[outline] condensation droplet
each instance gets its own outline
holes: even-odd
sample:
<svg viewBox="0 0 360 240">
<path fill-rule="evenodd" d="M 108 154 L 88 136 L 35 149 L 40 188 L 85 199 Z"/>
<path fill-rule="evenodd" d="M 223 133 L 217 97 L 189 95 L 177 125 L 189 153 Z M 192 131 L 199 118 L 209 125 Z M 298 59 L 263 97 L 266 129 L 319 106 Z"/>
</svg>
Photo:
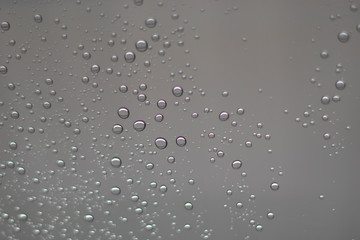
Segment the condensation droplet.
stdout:
<svg viewBox="0 0 360 240">
<path fill-rule="evenodd" d="M 341 80 L 337 80 L 339 81 L 336 81 L 335 86 L 338 90 L 343 90 L 346 86 L 346 85 L 345 81 Z"/>
<path fill-rule="evenodd" d="M 156 26 L 157 22 L 158 21 L 154 18 L 148 18 L 147 20 L 146 18 L 145 25 L 149 28 L 154 28 Z"/>
<path fill-rule="evenodd" d="M 165 138 L 159 137 L 155 139 L 155 144 L 157 148 L 161 149 L 165 149 L 167 146 L 167 140 Z"/>
<path fill-rule="evenodd" d="M 270 188 L 275 191 L 279 189 L 279 184 L 277 182 L 273 182 L 272 184 L 271 182 Z"/>
<path fill-rule="evenodd" d="M 144 130 L 146 126 L 146 123 L 145 122 L 141 120 L 138 120 L 134 122 L 133 126 L 135 130 L 139 132 Z"/>
<path fill-rule="evenodd" d="M 117 157 L 113 157 L 110 161 L 111 166 L 116 167 L 114 168 L 118 168 L 122 165 L 122 161 L 121 159 Z"/>
<path fill-rule="evenodd" d="M 330 102 L 330 97 L 328 96 L 323 96 L 321 99 L 321 103 L 325 105 L 329 104 Z"/>
<path fill-rule="evenodd" d="M 186 202 L 184 205 L 185 209 L 190 210 L 194 209 L 193 208 L 193 204 L 190 202 Z"/>
<path fill-rule="evenodd" d="M 180 136 L 176 138 L 176 144 L 181 147 L 185 146 L 187 142 L 186 138 L 182 136 Z"/>
<path fill-rule="evenodd" d="M 118 109 L 118 114 L 120 118 L 125 119 L 129 117 L 130 113 L 128 109 L 124 107 L 122 107 Z"/>
<path fill-rule="evenodd" d="M 1 23 L 1 28 L 3 31 L 7 31 L 10 30 L 10 23 L 5 21 Z"/>
<path fill-rule="evenodd" d="M 338 35 L 338 37 L 337 35 L 339 41 L 343 43 L 344 43 L 348 42 L 350 38 L 350 34 L 346 31 L 341 31 Z"/>
<path fill-rule="evenodd" d="M 181 86 L 174 86 L 172 90 L 172 92 L 174 96 L 179 97 L 183 95 L 183 90 Z"/>
<path fill-rule="evenodd" d="M 88 222 L 92 222 L 94 219 L 93 215 L 89 214 L 88 214 L 84 216 L 84 220 Z"/>
<path fill-rule="evenodd" d="M 115 124 L 112 128 L 112 132 L 116 134 L 121 134 L 123 131 L 123 127 L 119 124 Z"/>
<path fill-rule="evenodd" d="M 115 195 L 119 195 L 121 193 L 121 189 L 119 187 L 115 186 L 111 188 L 111 193 Z"/>
<path fill-rule="evenodd" d="M 128 51 L 130 52 L 126 52 L 124 55 L 124 58 L 127 63 L 131 63 L 134 62 L 136 57 L 134 52 Z"/>
<path fill-rule="evenodd" d="M 232 162 L 232 168 L 237 169 L 241 168 L 242 164 L 243 163 L 239 160 L 236 160 Z"/>
<path fill-rule="evenodd" d="M 224 111 L 219 114 L 219 118 L 221 121 L 225 121 L 229 119 L 229 113 Z"/>
<path fill-rule="evenodd" d="M 140 40 L 136 42 L 135 46 L 137 50 L 137 51 L 141 52 L 145 52 L 148 48 L 148 44 L 147 41 L 143 40 Z"/>
</svg>

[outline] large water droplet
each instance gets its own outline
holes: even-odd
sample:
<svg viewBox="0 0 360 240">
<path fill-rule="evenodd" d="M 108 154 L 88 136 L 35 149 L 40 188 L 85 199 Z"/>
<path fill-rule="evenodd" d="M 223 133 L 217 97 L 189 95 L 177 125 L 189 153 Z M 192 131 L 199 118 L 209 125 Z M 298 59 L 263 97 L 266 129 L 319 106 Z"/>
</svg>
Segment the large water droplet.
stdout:
<svg viewBox="0 0 360 240">
<path fill-rule="evenodd" d="M 129 117 L 130 113 L 128 109 L 124 107 L 120 107 L 122 108 L 119 108 L 118 113 L 119 117 L 123 119 L 125 119 Z"/>
<path fill-rule="evenodd" d="M 116 168 L 120 167 L 122 165 L 122 161 L 121 159 L 117 157 L 113 157 L 110 162 L 111 166 L 112 166 Z"/>
<path fill-rule="evenodd" d="M 181 147 L 185 146 L 187 142 L 185 137 L 181 136 L 180 136 L 176 138 L 176 144 Z"/>
<path fill-rule="evenodd" d="M 165 138 L 159 137 L 155 139 L 155 144 L 157 148 L 161 149 L 165 149 L 167 146 L 167 140 Z"/>
<path fill-rule="evenodd" d="M 190 202 L 186 202 L 184 205 L 185 209 L 190 210 L 194 209 L 193 208 L 193 204 Z"/>
<path fill-rule="evenodd" d="M 172 90 L 172 92 L 174 96 L 179 97 L 183 95 L 183 90 L 181 86 L 174 86 Z"/>
<path fill-rule="evenodd" d="M 237 169 L 238 169 L 242 166 L 242 162 L 240 160 L 236 160 L 232 162 L 232 168 Z"/>
<path fill-rule="evenodd" d="M 273 182 L 272 184 L 271 182 L 270 188 L 275 191 L 279 189 L 279 184 L 277 182 Z"/>
<path fill-rule="evenodd" d="M 146 123 L 145 122 L 141 120 L 138 120 L 134 122 L 133 126 L 135 130 L 139 132 L 144 130 L 146 126 Z"/>
<path fill-rule="evenodd" d="M 338 37 L 337 35 L 339 41 L 343 43 L 344 43 L 348 42 L 350 38 L 350 34 L 346 31 L 341 31 L 338 35 Z"/>
<path fill-rule="evenodd" d="M 136 42 L 135 46 L 137 50 L 137 51 L 142 52 L 146 51 L 148 49 L 148 45 L 147 41 L 143 40 L 140 40 Z"/>
</svg>

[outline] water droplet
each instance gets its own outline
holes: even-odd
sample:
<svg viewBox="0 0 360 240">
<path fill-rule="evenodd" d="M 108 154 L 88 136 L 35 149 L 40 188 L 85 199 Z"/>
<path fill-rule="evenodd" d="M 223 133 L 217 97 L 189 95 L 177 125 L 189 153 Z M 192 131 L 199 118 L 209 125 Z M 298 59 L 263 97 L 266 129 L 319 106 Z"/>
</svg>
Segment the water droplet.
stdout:
<svg viewBox="0 0 360 240">
<path fill-rule="evenodd" d="M 159 100 L 158 100 L 157 104 L 158 108 L 163 109 L 165 109 L 167 105 L 167 102 L 165 100 L 161 99 Z"/>
<path fill-rule="evenodd" d="M 271 182 L 270 188 L 275 191 L 279 189 L 279 184 L 277 182 L 273 182 L 272 184 Z"/>
<path fill-rule="evenodd" d="M 130 113 L 128 109 L 124 107 L 120 107 L 122 108 L 119 108 L 118 113 L 119 117 L 123 119 L 125 119 L 129 117 Z"/>
<path fill-rule="evenodd" d="M 174 86 L 172 90 L 172 92 L 174 96 L 179 97 L 183 95 L 183 90 L 181 86 Z"/>
<path fill-rule="evenodd" d="M 142 52 L 146 51 L 148 49 L 148 45 L 147 41 L 143 40 L 140 40 L 136 42 L 135 46 L 137 50 L 137 51 Z"/>
<path fill-rule="evenodd" d="M 329 140 L 331 137 L 332 136 L 328 133 L 324 133 L 323 136 L 323 137 L 325 140 Z"/>
<path fill-rule="evenodd" d="M 136 57 L 134 52 L 128 51 L 130 52 L 126 52 L 124 56 L 124 58 L 127 63 L 131 63 L 134 62 Z"/>
<path fill-rule="evenodd" d="M 138 120 L 134 122 L 133 126 L 135 130 L 139 132 L 144 130 L 146 126 L 146 123 L 145 122 L 141 120 Z"/>
<path fill-rule="evenodd" d="M 190 202 L 186 202 L 184 205 L 185 209 L 190 210 L 194 209 L 193 208 L 193 204 Z"/>
<path fill-rule="evenodd" d="M 13 141 L 9 143 L 9 145 L 10 149 L 15 150 L 17 149 L 17 143 Z"/>
<path fill-rule="evenodd" d="M 8 68 L 4 65 L 1 65 L 0 68 L 0 73 L 2 74 L 6 74 L 8 72 Z"/>
<path fill-rule="evenodd" d="M 160 149 L 165 149 L 167 146 L 167 140 L 165 138 L 159 137 L 157 139 L 156 137 L 155 143 L 156 147 Z"/>
<path fill-rule="evenodd" d="M 168 163 L 174 163 L 175 161 L 175 157 L 171 156 L 170 155 L 167 159 Z"/>
<path fill-rule="evenodd" d="M 91 66 L 91 72 L 94 73 L 94 74 L 99 72 L 100 70 L 100 66 L 96 64 L 95 64 Z"/>
<path fill-rule="evenodd" d="M 115 195 L 119 195 L 121 193 L 121 189 L 119 187 L 115 186 L 111 188 L 111 193 Z"/>
<path fill-rule="evenodd" d="M 348 32 L 346 31 L 341 31 L 338 35 L 338 37 L 337 35 L 339 41 L 343 43 L 345 43 L 349 41 L 350 36 Z"/>
<path fill-rule="evenodd" d="M 242 162 L 240 160 L 236 160 L 232 162 L 232 168 L 237 169 L 238 169 L 242 166 Z"/>
<path fill-rule="evenodd" d="M 328 96 L 323 96 L 321 99 L 321 103 L 325 105 L 329 104 L 330 102 L 330 97 Z"/>
<path fill-rule="evenodd" d="M 270 219 L 274 219 L 275 216 L 273 212 L 268 212 L 267 214 L 267 218 Z"/>
<path fill-rule="evenodd" d="M 246 141 L 245 144 L 246 147 L 251 148 L 252 146 L 252 142 L 250 141 Z"/>
<path fill-rule="evenodd" d="M 236 205 L 237 209 L 238 207 L 239 209 L 243 207 L 243 203 L 241 202 L 237 202 Z"/>
<path fill-rule="evenodd" d="M 167 187 L 165 185 L 161 185 L 159 188 L 160 192 L 165 193 L 167 191 Z"/>
<path fill-rule="evenodd" d="M 149 28 L 154 28 L 156 26 L 157 22 L 155 18 L 148 18 L 147 20 L 146 18 L 145 25 Z"/>
<path fill-rule="evenodd" d="M 94 219 L 93 215 L 89 214 L 88 214 L 84 216 L 84 220 L 88 222 L 92 222 Z"/>
<path fill-rule="evenodd" d="M 25 213 L 21 213 L 17 215 L 17 218 L 21 221 L 25 221 L 29 218 L 28 217 Z"/>
<path fill-rule="evenodd" d="M 123 131 L 123 127 L 119 124 L 115 124 L 112 128 L 112 132 L 115 134 L 121 134 Z"/>
<path fill-rule="evenodd" d="M 65 162 L 62 160 L 57 160 L 57 166 L 62 167 L 66 166 L 65 165 Z"/>
<path fill-rule="evenodd" d="M 163 116 L 162 114 L 158 114 L 154 117 L 155 121 L 160 122 L 162 122 L 164 117 Z"/>
<path fill-rule="evenodd" d="M 4 31 L 8 31 L 10 28 L 10 23 L 5 21 L 1 23 L 1 29 Z"/>
<path fill-rule="evenodd" d="M 181 147 L 185 146 L 187 142 L 185 137 L 181 136 L 180 136 L 176 138 L 176 144 Z"/>
<path fill-rule="evenodd" d="M 229 113 L 224 111 L 219 114 L 219 118 L 221 121 L 225 121 L 229 119 Z"/>
<path fill-rule="evenodd" d="M 135 211 L 135 213 L 140 214 L 143 212 L 143 209 L 139 207 L 140 208 L 136 208 Z"/>
<path fill-rule="evenodd" d="M 345 81 L 341 80 L 337 80 L 339 81 L 336 81 L 335 85 L 338 90 L 343 90 L 344 89 L 346 85 Z"/>
<path fill-rule="evenodd" d="M 329 57 L 329 53 L 325 50 L 321 52 L 320 55 L 321 58 L 326 59 Z"/>
<path fill-rule="evenodd" d="M 134 4 L 137 6 L 139 6 L 143 5 L 143 0 L 134 0 Z"/>
<path fill-rule="evenodd" d="M 37 23 L 41 23 L 42 21 L 43 20 L 41 15 L 40 14 L 36 14 L 35 16 L 34 14 L 34 21 Z"/>
<path fill-rule="evenodd" d="M 262 231 L 263 230 L 263 226 L 261 225 L 257 225 L 256 228 L 257 231 Z"/>
<path fill-rule="evenodd" d="M 117 157 L 113 157 L 110 162 L 111 166 L 116 167 L 114 168 L 118 168 L 122 165 L 122 161 L 121 159 Z"/>
</svg>

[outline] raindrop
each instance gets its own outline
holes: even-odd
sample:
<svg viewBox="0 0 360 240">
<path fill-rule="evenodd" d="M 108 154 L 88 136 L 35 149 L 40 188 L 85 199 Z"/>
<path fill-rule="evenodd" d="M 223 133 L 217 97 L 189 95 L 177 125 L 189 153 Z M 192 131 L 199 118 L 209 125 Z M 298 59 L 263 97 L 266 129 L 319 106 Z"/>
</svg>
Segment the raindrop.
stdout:
<svg viewBox="0 0 360 240">
<path fill-rule="evenodd" d="M 42 21 L 42 16 L 40 14 L 36 14 L 34 17 L 34 21 L 37 23 L 41 23 Z"/>
<path fill-rule="evenodd" d="M 180 136 L 176 138 L 176 144 L 181 147 L 185 146 L 187 141 L 186 142 L 186 138 L 182 136 Z"/>
<path fill-rule="evenodd" d="M 157 22 L 155 18 L 148 18 L 147 20 L 146 18 L 145 25 L 149 28 L 154 28 L 156 26 Z"/>
<path fill-rule="evenodd" d="M 279 189 L 279 184 L 277 182 L 273 182 L 272 184 L 271 182 L 270 188 L 275 191 Z"/>
<path fill-rule="evenodd" d="M 344 89 L 346 85 L 345 81 L 341 80 L 337 80 L 339 81 L 336 81 L 335 85 L 338 90 L 343 90 Z"/>
<path fill-rule="evenodd" d="M 162 114 L 158 114 L 154 117 L 155 121 L 160 122 L 162 122 L 164 117 L 163 116 Z"/>
<path fill-rule="evenodd" d="M 124 56 L 124 58 L 127 63 L 131 63 L 134 62 L 136 57 L 134 52 L 128 51 L 130 52 L 126 52 Z"/>
<path fill-rule="evenodd" d="M 349 41 L 350 36 L 348 32 L 346 31 L 341 31 L 338 35 L 338 37 L 337 35 L 339 41 L 343 43 L 345 43 Z"/>
<path fill-rule="evenodd" d="M 146 126 L 146 123 L 144 121 L 140 120 L 136 121 L 135 121 L 133 125 L 134 129 L 139 132 L 144 130 Z"/>
<path fill-rule="evenodd" d="M 228 120 L 229 116 L 229 113 L 224 111 L 219 114 L 219 118 L 221 121 L 225 121 Z"/>
<path fill-rule="evenodd" d="M 57 165 L 60 167 L 64 167 L 65 166 L 65 162 L 62 160 L 57 160 Z"/>
<path fill-rule="evenodd" d="M 161 185 L 159 188 L 160 192 L 165 193 L 167 191 L 167 187 L 165 185 Z"/>
<path fill-rule="evenodd" d="M 167 159 L 167 162 L 170 163 L 174 163 L 175 161 L 175 157 L 171 156 L 170 155 Z"/>
<path fill-rule="evenodd" d="M 117 157 L 113 157 L 110 162 L 111 166 L 117 168 L 118 168 L 122 165 L 122 161 L 121 159 Z"/>
<path fill-rule="evenodd" d="M 255 229 L 258 231 L 262 231 L 263 230 L 263 226 L 261 225 L 257 225 Z"/>
<path fill-rule="evenodd" d="M 238 207 L 239 209 L 243 207 L 243 203 L 241 202 L 237 202 L 236 205 L 237 209 Z"/>
<path fill-rule="evenodd" d="M 323 137 L 325 140 L 329 140 L 331 137 L 332 136 L 328 133 L 324 133 Z"/>
<path fill-rule="evenodd" d="M 148 45 L 147 41 L 143 40 L 140 40 L 136 42 L 135 46 L 137 50 L 137 51 L 142 52 L 146 51 L 148 49 Z"/>
<path fill-rule="evenodd" d="M 174 86 L 172 90 L 172 92 L 174 96 L 179 97 L 183 95 L 183 90 L 181 86 Z"/>
<path fill-rule="evenodd" d="M 123 131 L 123 127 L 119 124 L 115 124 L 112 128 L 112 132 L 116 134 L 121 134 Z"/>
<path fill-rule="evenodd" d="M 91 68 L 91 72 L 94 73 L 94 74 L 99 72 L 100 70 L 100 66 L 96 64 L 94 65 L 92 65 Z"/>
<path fill-rule="evenodd" d="M 167 140 L 165 138 L 159 137 L 157 139 L 156 137 L 155 143 L 156 147 L 160 149 L 165 149 L 167 146 Z"/>
<path fill-rule="evenodd" d="M 119 195 L 121 193 L 121 189 L 118 187 L 115 186 L 111 188 L 111 193 L 115 195 Z"/>
<path fill-rule="evenodd" d="M 233 169 L 237 169 L 241 168 L 242 164 L 243 163 L 239 160 L 236 160 L 232 162 L 232 167 Z"/>
<path fill-rule="evenodd" d="M 29 218 L 28 217 L 25 213 L 21 213 L 17 215 L 17 218 L 21 221 L 25 221 Z"/>
<path fill-rule="evenodd" d="M 165 100 L 161 99 L 159 100 L 158 100 L 157 104 L 158 108 L 163 109 L 165 109 L 167 105 L 167 102 Z"/>
<path fill-rule="evenodd" d="M 320 55 L 321 58 L 326 59 L 329 57 L 329 53 L 325 50 L 321 52 Z"/>
<path fill-rule="evenodd" d="M 190 202 L 186 202 L 184 205 L 185 209 L 190 210 L 194 209 L 193 208 L 193 204 Z"/>
<path fill-rule="evenodd" d="M 1 29 L 4 31 L 8 31 L 10 28 L 10 23 L 5 21 L 1 23 Z"/>
<path fill-rule="evenodd" d="M 93 215 L 89 214 L 88 214 L 84 216 L 84 220 L 88 222 L 92 222 L 94 219 Z"/>
<path fill-rule="evenodd" d="M 267 214 L 267 218 L 270 219 L 274 219 L 275 216 L 273 212 L 268 212 Z"/>
<path fill-rule="evenodd" d="M 330 97 L 328 96 L 323 96 L 321 99 L 321 103 L 325 105 L 329 104 L 330 102 Z"/>
<path fill-rule="evenodd" d="M 120 107 L 122 108 L 119 108 L 118 113 L 119 117 L 123 119 L 125 119 L 129 117 L 130 113 L 128 109 L 124 107 Z"/>
<path fill-rule="evenodd" d="M 6 66 L 5 65 L 1 65 L 0 68 L 0 73 L 2 74 L 6 74 L 8 70 Z"/>
</svg>

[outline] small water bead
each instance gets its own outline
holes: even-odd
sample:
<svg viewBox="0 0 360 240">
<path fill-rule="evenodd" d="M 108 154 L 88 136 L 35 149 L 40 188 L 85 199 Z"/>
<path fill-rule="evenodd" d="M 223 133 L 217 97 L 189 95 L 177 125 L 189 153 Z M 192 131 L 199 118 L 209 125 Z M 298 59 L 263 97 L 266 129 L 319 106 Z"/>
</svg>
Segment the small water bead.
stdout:
<svg viewBox="0 0 360 240">
<path fill-rule="evenodd" d="M 21 221 L 26 221 L 28 218 L 27 214 L 23 213 L 21 213 L 17 215 L 17 218 Z"/>
<path fill-rule="evenodd" d="M 144 130 L 146 126 L 146 123 L 145 122 L 141 120 L 138 120 L 134 122 L 133 126 L 135 130 L 139 132 Z"/>
<path fill-rule="evenodd" d="M 17 149 L 17 143 L 13 141 L 9 143 L 9 145 L 10 149 L 15 150 Z"/>
<path fill-rule="evenodd" d="M 90 80 L 89 77 L 85 76 L 83 77 L 82 77 L 81 81 L 85 84 L 89 83 Z"/>
<path fill-rule="evenodd" d="M 239 160 L 236 160 L 232 162 L 232 167 L 233 169 L 237 169 L 241 168 L 242 164 L 243 163 Z"/>
<path fill-rule="evenodd" d="M 20 115 L 19 116 L 19 112 L 16 111 L 12 111 L 10 114 L 11 118 L 16 119 L 18 119 Z"/>
<path fill-rule="evenodd" d="M 112 128 L 112 132 L 116 134 L 121 134 L 123 131 L 123 127 L 119 124 L 115 124 Z"/>
<path fill-rule="evenodd" d="M 1 65 L 0 68 L 0 73 L 2 74 L 6 74 L 8 72 L 8 68 L 4 65 Z"/>
<path fill-rule="evenodd" d="M 338 35 L 337 37 L 340 42 L 345 43 L 349 41 L 350 37 L 349 33 L 346 31 L 341 31 Z"/>
<path fill-rule="evenodd" d="M 237 202 L 236 205 L 237 209 L 238 207 L 239 209 L 243 207 L 243 203 L 241 202 Z"/>
<path fill-rule="evenodd" d="M 327 59 L 329 57 L 329 53 L 325 50 L 320 53 L 320 57 L 323 59 Z"/>
<path fill-rule="evenodd" d="M 136 57 L 134 52 L 128 51 L 130 52 L 126 52 L 124 55 L 124 58 L 127 63 L 131 63 L 134 62 Z"/>
<path fill-rule="evenodd" d="M 139 85 L 139 89 L 142 91 L 146 91 L 147 87 L 148 86 L 144 83 L 143 83 Z"/>
<path fill-rule="evenodd" d="M 113 157 L 110 161 L 111 166 L 117 168 L 119 168 L 122 164 L 122 160 L 118 157 Z"/>
<path fill-rule="evenodd" d="M 51 103 L 46 101 L 46 102 L 43 103 L 43 107 L 46 109 L 52 108 L 51 107 Z"/>
<path fill-rule="evenodd" d="M 139 94 L 137 97 L 138 101 L 142 102 L 146 101 L 147 97 L 145 94 Z"/>
<path fill-rule="evenodd" d="M 143 213 L 143 209 L 139 207 L 140 208 L 136 208 L 135 210 L 135 213 L 139 214 Z"/>
<path fill-rule="evenodd" d="M 221 121 L 225 121 L 229 119 L 229 113 L 224 111 L 219 114 L 219 118 Z"/>
<path fill-rule="evenodd" d="M 329 140 L 331 137 L 332 136 L 328 133 L 324 133 L 323 136 L 323 137 L 325 140 Z"/>
<path fill-rule="evenodd" d="M 186 138 L 182 136 L 180 136 L 176 138 L 176 144 L 181 147 L 185 146 L 187 142 Z"/>
<path fill-rule="evenodd" d="M 84 52 L 82 55 L 82 56 L 85 60 L 89 60 L 91 58 L 91 54 L 88 52 Z"/>
<path fill-rule="evenodd" d="M 122 93 L 126 93 L 128 91 L 128 87 L 126 85 L 122 85 L 119 87 L 119 91 Z"/>
<path fill-rule="evenodd" d="M 175 157 L 171 156 L 170 155 L 167 159 L 167 162 L 170 163 L 174 163 L 175 161 Z"/>
<path fill-rule="evenodd" d="M 189 230 L 191 229 L 191 225 L 189 224 L 185 224 L 184 227 L 184 229 Z"/>
<path fill-rule="evenodd" d="M 66 166 L 65 165 L 65 162 L 62 160 L 57 160 L 57 166 L 62 167 Z"/>
<path fill-rule="evenodd" d="M 217 152 L 217 156 L 221 158 L 225 156 L 225 152 L 220 150 L 220 151 Z"/>
<path fill-rule="evenodd" d="M 136 46 L 137 51 L 141 52 L 145 52 L 148 48 L 148 44 L 147 41 L 143 40 L 140 40 L 135 43 L 135 48 Z"/>
<path fill-rule="evenodd" d="M 147 163 L 146 165 L 146 169 L 151 170 L 154 168 L 154 164 L 152 163 Z"/>
<path fill-rule="evenodd" d="M 332 97 L 332 101 L 335 102 L 339 102 L 341 99 L 339 95 L 335 95 Z"/>
<path fill-rule="evenodd" d="M 251 148 L 252 146 L 252 142 L 250 141 L 246 141 L 245 144 L 246 147 Z"/>
<path fill-rule="evenodd" d="M 123 119 L 127 119 L 129 117 L 130 113 L 128 109 L 124 107 L 120 107 L 122 108 L 119 108 L 117 114 L 118 112 L 119 117 Z"/>
<path fill-rule="evenodd" d="M 275 216 L 273 212 L 268 212 L 267 214 L 267 218 L 270 219 L 274 219 Z"/>
<path fill-rule="evenodd" d="M 167 187 L 165 185 L 161 185 L 159 188 L 160 192 L 165 193 L 167 191 Z"/>
<path fill-rule="evenodd" d="M 194 209 L 193 208 L 193 204 L 190 202 L 186 202 L 184 205 L 185 209 L 190 210 Z"/>
<path fill-rule="evenodd" d="M 162 114 L 156 114 L 154 118 L 154 120 L 158 122 L 162 122 L 164 118 Z"/>
<path fill-rule="evenodd" d="M 154 18 L 149 18 L 145 20 L 145 23 L 146 27 L 150 28 L 154 28 L 156 26 L 157 22 L 158 21 Z"/>
<path fill-rule="evenodd" d="M 163 109 L 165 109 L 167 106 L 167 102 L 165 100 L 161 99 L 159 100 L 158 100 L 157 104 L 158 108 Z"/>
<path fill-rule="evenodd" d="M 325 105 L 329 104 L 330 102 L 330 97 L 328 96 L 323 96 L 321 99 L 321 103 Z"/>
<path fill-rule="evenodd" d="M 279 184 L 277 182 L 273 182 L 273 184 L 272 182 L 270 186 L 271 190 L 273 190 L 275 191 L 279 189 Z"/>
<path fill-rule="evenodd" d="M 17 170 L 18 174 L 23 175 L 24 175 L 26 171 L 25 168 L 21 167 L 18 167 Z"/>
<path fill-rule="evenodd" d="M 35 16 L 34 14 L 34 21 L 37 23 L 41 23 L 42 21 L 43 20 L 41 15 L 40 14 L 36 14 Z"/>
<path fill-rule="evenodd" d="M 258 225 L 254 228 L 258 231 L 262 231 L 263 230 L 263 226 L 262 225 Z"/>
<path fill-rule="evenodd" d="M 7 31 L 10 30 L 10 23 L 5 21 L 1 23 L 1 28 L 3 31 Z"/>
<path fill-rule="evenodd" d="M 161 149 L 165 149 L 167 146 L 167 140 L 165 138 L 159 137 L 155 139 L 155 144 L 157 148 Z"/>
<path fill-rule="evenodd" d="M 179 97 L 183 95 L 183 88 L 180 86 L 174 86 L 172 90 L 173 95 L 177 97 Z"/>
<path fill-rule="evenodd" d="M 91 66 L 91 72 L 95 74 L 95 73 L 99 73 L 100 69 L 100 66 L 96 64 L 95 64 Z"/>
<path fill-rule="evenodd" d="M 339 81 L 336 81 L 335 86 L 338 90 L 343 90 L 346 86 L 346 85 L 345 81 L 341 80 L 337 80 Z"/>
<path fill-rule="evenodd" d="M 111 193 L 115 195 L 119 195 L 121 193 L 121 189 L 119 187 L 115 186 L 111 188 Z"/>
<path fill-rule="evenodd" d="M 89 214 L 88 214 L 84 216 L 84 220 L 88 222 L 93 222 L 94 218 L 93 215 Z"/>
</svg>

